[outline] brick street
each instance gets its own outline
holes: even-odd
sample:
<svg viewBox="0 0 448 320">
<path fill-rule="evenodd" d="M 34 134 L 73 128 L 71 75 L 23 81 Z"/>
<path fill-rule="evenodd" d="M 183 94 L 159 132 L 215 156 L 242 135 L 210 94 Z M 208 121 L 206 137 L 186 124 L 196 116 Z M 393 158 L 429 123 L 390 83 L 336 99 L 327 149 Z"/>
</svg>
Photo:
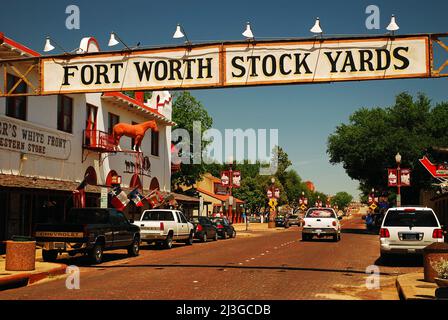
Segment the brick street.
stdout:
<svg viewBox="0 0 448 320">
<path fill-rule="evenodd" d="M 274 232 L 266 232 L 256 237 L 243 237 L 215 242 L 195 243 L 192 247 L 177 243 L 172 250 L 161 250 L 151 246 L 143 246 L 139 258 L 128 258 L 125 251 L 120 250 L 106 253 L 104 263 L 99 266 L 88 266 L 81 257 L 59 261 L 63 263 L 81 266 L 81 290 L 67 290 L 63 277 L 26 287 L 0 292 L 0 299 L 175 299 L 230 299 L 235 300 L 258 299 L 398 299 L 395 287 L 396 275 L 421 270 L 420 259 L 407 259 L 388 266 L 382 266 L 379 260 L 378 236 L 366 233 L 363 222 L 359 216 L 344 221 L 342 240 L 337 243 L 326 240 L 301 241 L 300 229 L 296 227 Z M 374 264 L 379 265 L 381 274 L 381 290 L 369 290 L 365 287 L 366 267 Z"/>
</svg>

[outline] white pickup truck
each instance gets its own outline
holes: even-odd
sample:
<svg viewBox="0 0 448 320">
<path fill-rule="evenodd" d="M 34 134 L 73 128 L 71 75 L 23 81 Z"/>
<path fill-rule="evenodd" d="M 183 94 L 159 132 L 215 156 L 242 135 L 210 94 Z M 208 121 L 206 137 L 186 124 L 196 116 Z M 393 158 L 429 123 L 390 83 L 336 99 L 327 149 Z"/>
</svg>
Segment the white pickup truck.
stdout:
<svg viewBox="0 0 448 320">
<path fill-rule="evenodd" d="M 148 243 L 155 243 L 162 246 L 167 249 L 171 249 L 174 241 L 181 241 L 189 245 L 193 245 L 194 231 L 194 225 L 187 220 L 182 212 L 177 210 L 170 210 L 155 209 L 151 210 L 145 210 L 142 215 L 139 221 L 135 221 L 134 224 L 140 227 L 141 233 L 141 241 Z"/>
<path fill-rule="evenodd" d="M 319 238 L 331 236 L 335 242 L 341 240 L 341 226 L 339 220 L 343 218 L 338 216 L 335 211 L 331 208 L 310 208 L 306 213 L 304 219 L 304 223 L 302 233 L 302 240 L 306 241 L 312 239 L 314 235 Z"/>
</svg>

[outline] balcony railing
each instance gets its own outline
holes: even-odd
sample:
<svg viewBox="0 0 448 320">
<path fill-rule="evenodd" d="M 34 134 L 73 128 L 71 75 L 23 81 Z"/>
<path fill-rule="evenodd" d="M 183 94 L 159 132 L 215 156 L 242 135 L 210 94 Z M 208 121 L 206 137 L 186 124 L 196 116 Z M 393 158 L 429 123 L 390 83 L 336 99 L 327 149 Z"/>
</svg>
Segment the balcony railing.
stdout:
<svg viewBox="0 0 448 320">
<path fill-rule="evenodd" d="M 114 140 L 112 135 L 106 132 L 95 130 L 84 130 L 83 135 L 83 148 L 95 151 L 102 152 L 115 152 L 118 150 L 114 144 Z"/>
</svg>

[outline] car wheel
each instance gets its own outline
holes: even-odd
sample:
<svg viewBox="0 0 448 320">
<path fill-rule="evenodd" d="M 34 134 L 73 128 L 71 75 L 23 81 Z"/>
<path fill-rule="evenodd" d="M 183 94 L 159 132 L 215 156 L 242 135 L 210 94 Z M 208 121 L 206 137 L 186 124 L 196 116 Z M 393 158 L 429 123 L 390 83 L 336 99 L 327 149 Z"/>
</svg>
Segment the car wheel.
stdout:
<svg viewBox="0 0 448 320">
<path fill-rule="evenodd" d="M 219 237 L 217 232 L 215 232 L 215 235 L 213 239 L 214 241 L 218 241 L 218 239 Z"/>
<path fill-rule="evenodd" d="M 132 243 L 128 249 L 128 255 L 132 257 L 135 257 L 139 255 L 140 243 L 139 239 L 135 237 Z"/>
<path fill-rule="evenodd" d="M 223 239 L 228 239 L 228 234 L 225 230 L 223 234 Z"/>
<path fill-rule="evenodd" d="M 310 239 L 308 235 L 306 234 L 302 234 L 302 241 L 309 241 Z"/>
<path fill-rule="evenodd" d="M 236 238 L 236 232 L 234 229 L 231 236 L 231 238 Z"/>
<path fill-rule="evenodd" d="M 286 229 L 290 227 L 289 223 L 288 225 L 287 223 L 285 226 Z"/>
<path fill-rule="evenodd" d="M 206 241 L 207 243 L 207 235 L 204 231 L 204 233 L 201 239 L 201 242 L 205 243 Z"/>
<path fill-rule="evenodd" d="M 338 242 L 339 241 L 339 237 L 336 233 L 336 235 L 333 235 L 333 240 L 334 242 Z"/>
<path fill-rule="evenodd" d="M 188 239 L 187 239 L 185 243 L 187 244 L 185 245 L 193 245 L 194 240 L 194 236 L 193 232 L 191 232 Z M 205 236 L 206 238 L 206 235 Z"/>
<path fill-rule="evenodd" d="M 57 260 L 58 252 L 55 250 L 42 250 L 42 255 L 43 261 L 48 262 L 53 262 Z"/>
<path fill-rule="evenodd" d="M 164 242 L 163 243 L 163 247 L 166 249 L 171 249 L 173 245 L 173 240 L 172 235 L 168 235 Z"/>
<path fill-rule="evenodd" d="M 90 251 L 88 255 L 89 257 L 90 262 L 93 264 L 101 264 L 103 259 L 103 245 L 100 243 L 96 243 L 92 249 Z"/>
</svg>

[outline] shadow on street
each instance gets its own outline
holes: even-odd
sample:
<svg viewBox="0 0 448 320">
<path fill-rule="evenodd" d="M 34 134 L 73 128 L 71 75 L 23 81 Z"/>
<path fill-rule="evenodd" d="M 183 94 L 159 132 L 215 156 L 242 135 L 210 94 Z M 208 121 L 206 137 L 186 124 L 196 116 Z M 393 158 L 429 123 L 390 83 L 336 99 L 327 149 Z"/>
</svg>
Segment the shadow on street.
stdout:
<svg viewBox="0 0 448 320">
<path fill-rule="evenodd" d="M 101 266 L 102 269 L 125 268 L 154 268 L 159 270 L 163 269 L 176 268 L 198 268 L 213 269 L 217 269 L 222 271 L 226 269 L 253 270 L 267 270 L 290 271 L 299 271 L 322 272 L 336 273 L 351 274 L 366 274 L 366 270 L 342 269 L 335 269 L 313 268 L 298 267 L 278 266 L 243 266 L 221 265 L 211 265 L 189 264 L 181 265 L 183 264 L 178 264 L 174 265 L 170 264 L 144 264 L 140 265 L 123 265 L 105 266 Z M 396 276 L 396 273 L 381 272 L 380 275 L 387 276 Z M 85 266 L 87 267 L 98 268 L 98 266 Z"/>
<path fill-rule="evenodd" d="M 393 255 L 391 256 L 386 258 L 382 258 L 380 257 L 376 260 L 375 264 L 379 266 L 394 267 L 423 267 L 423 257 L 420 255 Z"/>
</svg>

